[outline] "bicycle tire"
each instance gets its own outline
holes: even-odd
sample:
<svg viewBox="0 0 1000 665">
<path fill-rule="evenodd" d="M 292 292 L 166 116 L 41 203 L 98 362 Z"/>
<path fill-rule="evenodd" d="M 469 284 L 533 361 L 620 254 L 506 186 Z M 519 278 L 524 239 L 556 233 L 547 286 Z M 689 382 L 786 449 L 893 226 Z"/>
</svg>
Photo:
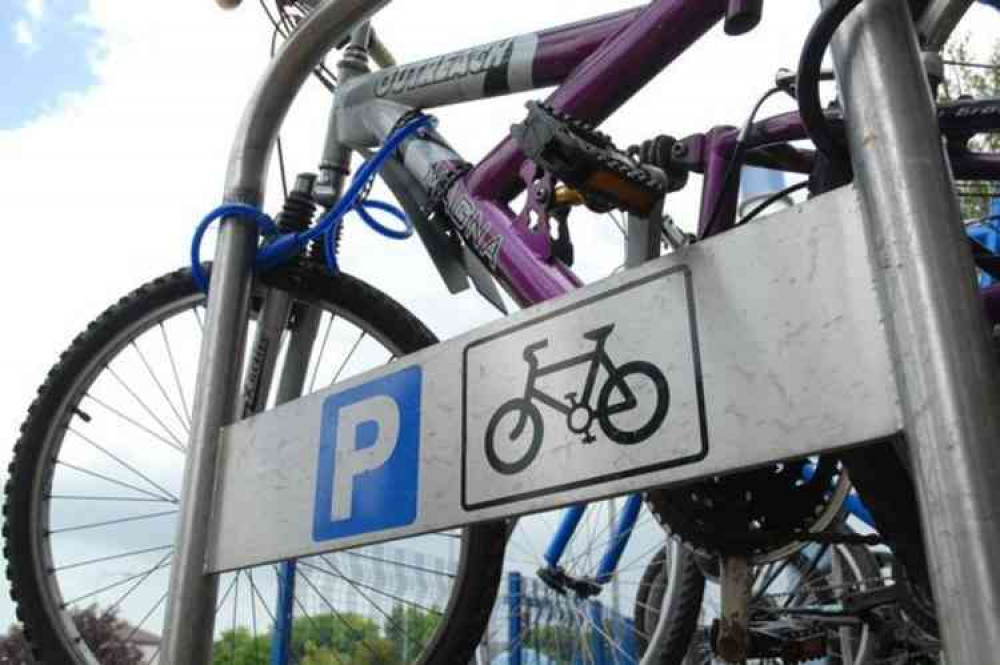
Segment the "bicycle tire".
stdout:
<svg viewBox="0 0 1000 665">
<path fill-rule="evenodd" d="M 103 369 L 94 365 L 111 358 L 139 336 L 136 326 L 164 309 L 200 296 L 187 268 L 159 278 L 136 289 L 103 312 L 64 351 L 38 391 L 15 446 L 5 491 L 3 536 L 11 594 L 36 660 L 43 663 L 76 665 L 97 660 L 79 648 L 81 640 L 66 609 L 55 570 L 43 570 L 39 550 L 45 546 L 38 536 L 50 537 L 45 492 L 50 490 L 58 455 L 72 418 L 80 416 L 79 404 Z M 413 662 L 425 665 L 466 662 L 471 658 L 489 617 L 497 591 L 506 540 L 506 525 L 497 521 L 462 529 L 460 557 L 447 603 L 437 628 Z M 347 275 L 330 276 L 312 264 L 282 270 L 266 277 L 267 286 L 284 289 L 303 301 L 327 305 L 334 311 L 363 323 L 389 338 L 401 353 L 410 353 L 438 341 L 416 317 L 376 288 Z M 250 604 L 257 603 L 251 591 Z"/>
<path fill-rule="evenodd" d="M 537 456 L 540 450 L 543 438 L 543 420 L 537 407 L 529 401 L 523 398 L 515 398 L 503 404 L 491 417 L 486 430 L 485 439 L 485 451 L 487 459 L 492 468 L 498 472 L 506 475 L 510 475 L 520 472 L 529 466 Z M 525 414 L 529 421 L 532 435 L 531 441 L 526 451 L 514 461 L 508 462 L 497 454 L 495 440 L 497 427 L 504 416 L 513 411 L 519 411 Z"/>
<path fill-rule="evenodd" d="M 695 559 L 695 554 L 676 541 L 664 546 L 650 562 L 642 578 L 643 586 L 637 599 L 633 618 L 638 633 L 645 642 L 641 652 L 646 651 L 650 639 L 654 638 L 662 617 L 670 622 L 662 628 L 666 633 L 659 638 L 659 658 L 642 661 L 650 665 L 680 665 L 693 640 L 702 604 L 706 581 Z M 668 547 L 671 555 L 668 559 Z"/>
<path fill-rule="evenodd" d="M 646 440 L 656 432 L 662 424 L 669 410 L 670 398 L 669 386 L 661 371 L 654 364 L 644 361 L 631 361 L 620 366 L 608 378 L 602 387 L 597 404 L 597 410 L 600 427 L 607 437 L 619 445 L 634 445 Z M 609 403 L 614 388 L 626 380 L 626 376 L 634 374 L 643 375 L 652 381 L 656 392 L 657 402 L 654 410 L 647 422 L 632 430 L 620 429 L 612 422 Z"/>
</svg>

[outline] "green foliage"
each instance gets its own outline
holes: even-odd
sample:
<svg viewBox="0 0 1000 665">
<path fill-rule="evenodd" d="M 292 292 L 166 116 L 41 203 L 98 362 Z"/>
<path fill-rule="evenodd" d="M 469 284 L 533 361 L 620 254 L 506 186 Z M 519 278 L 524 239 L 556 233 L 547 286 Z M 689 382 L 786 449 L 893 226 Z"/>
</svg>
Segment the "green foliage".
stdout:
<svg viewBox="0 0 1000 665">
<path fill-rule="evenodd" d="M 440 614 L 423 611 L 415 607 L 404 607 L 397 603 L 392 609 L 386 628 L 386 635 L 392 644 L 396 654 L 402 659 L 405 654 L 412 654 L 420 651 L 431 639 L 440 621 Z"/>
<path fill-rule="evenodd" d="M 1000 40 L 994 43 L 989 53 L 985 55 L 974 52 L 970 44 L 970 36 L 966 34 L 952 40 L 945 50 L 946 73 L 945 84 L 941 87 L 940 96 L 944 102 L 965 97 L 979 98 L 990 97 L 1000 97 Z M 959 182 L 959 191 L 966 195 L 961 197 L 963 217 L 969 220 L 979 219 L 987 214 L 991 195 L 998 194 L 994 184 L 986 182 Z M 971 151 L 991 153 L 1000 152 L 1000 133 L 974 135 L 967 144 Z"/>
<path fill-rule="evenodd" d="M 386 619 L 384 630 L 375 620 L 356 613 L 332 613 L 298 618 L 293 621 L 291 646 L 292 661 L 307 665 L 402 665 L 411 662 L 432 637 L 440 619 L 439 615 L 396 605 Z M 238 628 L 223 633 L 214 645 L 213 665 L 268 665 L 270 661 L 270 635 L 253 637 L 247 628 Z"/>
<path fill-rule="evenodd" d="M 215 643 L 213 650 L 213 665 L 270 665 L 270 637 L 266 635 L 253 636 L 247 628 L 238 628 L 235 630 L 225 631 Z"/>
<path fill-rule="evenodd" d="M 337 654 L 353 654 L 361 644 L 377 641 L 380 636 L 380 629 L 377 623 L 371 619 L 355 613 L 332 613 L 295 619 L 292 631 L 292 652 L 297 656 L 305 655 L 308 645 L 329 650 Z M 343 662 L 354 662 L 348 660 Z"/>
</svg>

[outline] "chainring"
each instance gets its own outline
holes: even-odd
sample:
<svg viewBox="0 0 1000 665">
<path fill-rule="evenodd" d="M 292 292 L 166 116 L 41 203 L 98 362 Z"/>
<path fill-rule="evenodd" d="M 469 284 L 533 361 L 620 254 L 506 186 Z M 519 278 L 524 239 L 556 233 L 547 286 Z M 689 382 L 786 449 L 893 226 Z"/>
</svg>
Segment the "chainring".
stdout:
<svg viewBox="0 0 1000 665">
<path fill-rule="evenodd" d="M 784 556 L 788 547 L 809 539 L 809 533 L 825 529 L 840 510 L 850 486 L 839 459 L 820 455 L 810 478 L 804 475 L 805 466 L 812 463 L 808 460 L 780 463 L 726 477 L 716 477 L 679 487 L 650 490 L 645 496 L 647 504 L 659 523 L 696 551 L 713 557 L 722 552 L 747 554 L 756 564 Z"/>
</svg>

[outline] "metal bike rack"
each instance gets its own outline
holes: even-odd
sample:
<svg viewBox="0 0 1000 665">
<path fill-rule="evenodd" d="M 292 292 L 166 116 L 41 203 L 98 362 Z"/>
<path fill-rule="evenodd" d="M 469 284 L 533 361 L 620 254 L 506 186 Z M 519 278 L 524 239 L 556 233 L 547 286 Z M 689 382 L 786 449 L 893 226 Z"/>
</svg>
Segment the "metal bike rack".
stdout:
<svg viewBox="0 0 1000 665">
<path fill-rule="evenodd" d="M 902 408 L 905 437 L 914 469 L 932 580 L 948 663 L 985 663 L 995 661 L 995 636 L 1000 635 L 1000 581 L 995 564 L 1000 558 L 1000 414 L 994 358 L 981 305 L 977 298 L 973 266 L 963 235 L 958 204 L 937 129 L 933 102 L 919 53 L 908 5 L 904 0 L 865 0 L 840 30 L 834 43 L 834 59 L 846 111 L 848 141 L 871 243 Z M 960 1 L 932 3 L 938 12 L 964 8 Z"/>
<path fill-rule="evenodd" d="M 857 188 L 843 188 L 742 229 L 684 249 L 268 412 L 233 425 L 241 353 L 245 338 L 254 228 L 236 221 L 224 221 L 216 256 L 171 584 L 162 663 L 176 665 L 209 662 L 218 571 L 556 507 L 906 434 L 915 469 L 934 583 L 950 663 L 989 663 L 992 637 L 1000 633 L 1000 587 L 992 563 L 1000 559 L 1000 485 L 993 480 L 1000 468 L 1000 413 L 994 366 L 953 195 L 905 0 L 867 0 L 841 32 L 835 53 L 847 108 Z M 521 393 L 527 371 L 525 348 L 547 340 L 546 364 L 588 351 L 586 334 L 605 321 L 616 325 L 606 349 L 622 369 L 634 360 L 659 369 L 669 384 L 669 406 L 654 436 L 624 442 L 599 433 L 587 444 L 544 404 L 536 424 L 547 432 L 538 455 L 516 471 L 499 471 L 483 451 L 493 415 Z M 231 159 L 225 201 L 259 204 L 272 143 L 294 93 L 328 48 L 386 1 L 334 0 L 319 6 L 275 60 L 247 110 Z M 580 380 L 558 374 L 547 390 L 558 397 L 577 388 Z"/>
<path fill-rule="evenodd" d="M 698 244 L 516 314 L 321 391 L 222 429 L 207 570 L 214 572 L 559 507 L 885 438 L 901 430 L 895 387 L 856 194 L 848 187 L 711 241 Z M 591 351 L 595 342 L 584 334 L 614 323 L 605 351 L 620 368 L 639 361 L 660 369 L 669 385 L 669 408 L 656 436 L 630 443 L 615 442 L 594 423 L 592 443 L 567 427 L 566 416 L 541 403 L 534 426 L 545 430 L 536 457 L 514 470 L 493 467 L 486 451 L 490 419 L 523 393 L 529 369 L 525 351 L 547 341 L 535 356 L 547 365 Z M 545 376 L 544 392 L 557 398 L 582 388 L 581 371 L 569 370 Z M 655 398 L 651 391 L 637 398 L 651 406 Z"/>
</svg>

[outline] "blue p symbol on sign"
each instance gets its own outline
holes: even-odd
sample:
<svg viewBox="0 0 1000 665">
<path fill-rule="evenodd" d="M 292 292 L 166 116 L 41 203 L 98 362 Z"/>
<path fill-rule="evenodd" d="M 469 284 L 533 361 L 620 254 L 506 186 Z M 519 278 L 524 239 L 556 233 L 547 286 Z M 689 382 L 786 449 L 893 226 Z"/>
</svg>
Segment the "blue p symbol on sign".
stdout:
<svg viewBox="0 0 1000 665">
<path fill-rule="evenodd" d="M 420 427 L 421 368 L 414 366 L 326 398 L 323 408 L 313 528 L 314 542 L 405 526 L 415 521 L 417 513 Z"/>
</svg>

